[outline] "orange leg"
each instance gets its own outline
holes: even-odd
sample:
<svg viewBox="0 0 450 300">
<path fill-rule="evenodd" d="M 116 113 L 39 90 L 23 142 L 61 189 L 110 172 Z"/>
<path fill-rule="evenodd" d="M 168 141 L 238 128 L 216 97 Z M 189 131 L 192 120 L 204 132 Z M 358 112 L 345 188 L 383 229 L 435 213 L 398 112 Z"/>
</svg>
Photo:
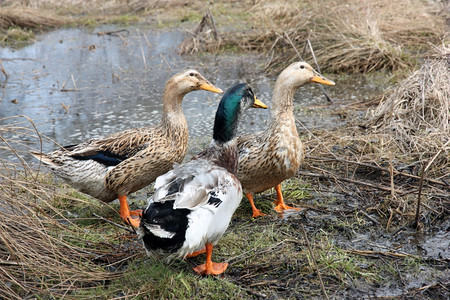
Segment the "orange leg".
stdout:
<svg viewBox="0 0 450 300">
<path fill-rule="evenodd" d="M 196 251 L 193 252 L 185 256 L 187 257 L 184 258 L 188 258 L 195 257 L 202 254 L 206 252 L 206 248 L 203 248 L 203 249 Z"/>
<path fill-rule="evenodd" d="M 119 195 L 120 208 L 119 211 L 120 214 L 125 223 L 129 224 L 136 228 L 138 228 L 140 223 L 140 221 L 139 217 L 142 216 L 142 210 L 140 210 L 130 211 L 129 206 L 127 202 L 127 196 L 125 195 Z"/>
<path fill-rule="evenodd" d="M 246 195 L 249 201 L 252 208 L 253 213 L 252 217 L 254 218 L 262 216 L 267 215 L 267 214 L 261 212 L 261 210 L 257 209 L 254 203 L 253 195 L 250 193 L 246 193 Z"/>
<path fill-rule="evenodd" d="M 215 263 L 211 261 L 212 255 L 213 245 L 208 243 L 206 245 L 206 263 L 198 266 L 194 268 L 194 270 L 197 274 L 202 275 L 218 275 L 224 273 L 228 266 L 228 263 Z"/>
<path fill-rule="evenodd" d="M 280 184 L 275 187 L 277 195 L 277 201 L 274 202 L 275 206 L 276 205 L 274 209 L 279 213 L 281 213 L 285 210 L 300 210 L 302 209 L 291 207 L 286 205 L 284 201 L 281 189 L 281 184 Z"/>
</svg>

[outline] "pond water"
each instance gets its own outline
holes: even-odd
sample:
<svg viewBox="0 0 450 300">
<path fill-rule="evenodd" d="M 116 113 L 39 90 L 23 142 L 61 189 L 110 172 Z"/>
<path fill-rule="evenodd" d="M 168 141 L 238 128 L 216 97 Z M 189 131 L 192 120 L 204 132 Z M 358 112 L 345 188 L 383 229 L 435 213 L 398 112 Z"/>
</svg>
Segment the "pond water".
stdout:
<svg viewBox="0 0 450 300">
<path fill-rule="evenodd" d="M 243 81 L 250 84 L 258 98 L 270 106 L 272 91 L 276 76 L 266 76 L 263 71 L 265 57 L 256 55 L 178 55 L 177 48 L 184 38 L 184 33 L 178 30 L 160 31 L 138 27 L 127 28 L 127 32 L 120 32 L 121 36 L 101 35 L 96 33 L 121 29 L 113 26 L 104 26 L 94 30 L 76 29 L 60 29 L 37 36 L 36 42 L 19 50 L 0 48 L 0 58 L 10 78 L 1 77 L 0 110 L 0 121 L 4 124 L 17 120 L 4 120 L 12 116 L 23 115 L 31 118 L 40 133 L 50 138 L 41 145 L 46 153 L 59 147 L 52 140 L 61 145 L 78 143 L 90 138 L 102 137 L 127 128 L 155 125 L 160 122 L 162 93 L 166 80 L 176 73 L 187 68 L 195 68 L 214 84 L 225 90 L 232 85 Z M 183 107 L 188 122 L 190 137 L 189 151 L 187 157 L 203 148 L 211 138 L 214 115 L 221 95 L 196 90 L 185 97 Z M 300 89 L 296 96 L 296 116 L 309 128 L 332 128 L 342 124 L 338 116 L 330 115 L 323 117 L 319 114 L 312 114 L 310 110 L 334 109 L 326 101 L 317 85 L 311 84 Z M 375 87 L 368 85 L 361 89 L 361 81 L 350 80 L 343 83 L 337 82 L 337 86 L 327 89 L 337 105 L 341 105 L 360 98 L 367 98 Z M 265 129 L 271 110 L 254 110 L 247 113 L 240 125 L 240 133 Z M 41 149 L 37 137 L 24 136 L 20 133 L 10 133 L 9 138 L 21 140 L 30 149 Z M 0 154 L 14 160 L 14 155 L 7 151 Z M 24 155 L 26 161 L 30 159 L 25 150 Z"/>
</svg>

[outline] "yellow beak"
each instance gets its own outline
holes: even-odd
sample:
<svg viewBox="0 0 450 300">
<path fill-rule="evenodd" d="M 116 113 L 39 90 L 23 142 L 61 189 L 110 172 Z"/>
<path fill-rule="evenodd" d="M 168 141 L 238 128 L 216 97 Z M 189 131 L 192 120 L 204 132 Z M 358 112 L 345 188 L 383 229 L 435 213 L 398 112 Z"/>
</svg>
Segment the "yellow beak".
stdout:
<svg viewBox="0 0 450 300">
<path fill-rule="evenodd" d="M 262 108 L 266 109 L 269 107 L 261 101 L 256 98 L 256 97 L 255 95 L 254 102 L 254 103 L 252 107 L 257 108 Z"/>
<path fill-rule="evenodd" d="M 329 85 L 335 85 L 335 83 L 333 81 L 329 80 L 324 77 L 320 75 L 314 75 L 311 80 L 311 82 L 322 83 L 320 84 Z"/>
<path fill-rule="evenodd" d="M 203 82 L 200 86 L 199 88 L 203 90 L 204 90 L 216 93 L 223 93 L 223 90 L 209 83 L 205 82 Z"/>
</svg>

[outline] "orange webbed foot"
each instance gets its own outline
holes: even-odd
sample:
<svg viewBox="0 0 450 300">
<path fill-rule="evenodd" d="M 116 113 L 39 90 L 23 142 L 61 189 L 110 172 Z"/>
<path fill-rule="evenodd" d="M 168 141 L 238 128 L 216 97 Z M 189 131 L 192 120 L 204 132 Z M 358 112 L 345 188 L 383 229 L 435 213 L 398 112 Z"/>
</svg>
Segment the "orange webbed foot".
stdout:
<svg viewBox="0 0 450 300">
<path fill-rule="evenodd" d="M 131 225 L 135 228 L 138 228 L 140 223 L 140 218 L 142 215 L 142 210 L 140 210 L 130 211 L 127 201 L 127 196 L 125 195 L 119 195 L 119 200 L 120 206 L 119 213 L 121 217 L 124 222 Z"/>
<path fill-rule="evenodd" d="M 300 211 L 303 209 L 299 208 L 291 207 L 283 203 L 281 204 L 279 204 L 274 207 L 274 208 L 278 213 L 282 213 L 287 210 L 293 210 Z M 277 204 L 277 202 L 273 202 L 276 204 Z"/>
<path fill-rule="evenodd" d="M 142 214 L 143 210 L 141 209 L 138 210 L 130 211 L 129 212 L 131 216 L 135 216 L 142 217 Z"/>
<path fill-rule="evenodd" d="M 228 266 L 228 263 L 216 263 L 212 262 L 210 268 L 207 267 L 207 264 L 203 264 L 193 268 L 196 273 L 200 275 L 218 275 L 224 273 Z"/>
<path fill-rule="evenodd" d="M 262 210 L 258 209 L 255 209 L 254 211 L 253 209 L 253 213 L 252 217 L 255 218 L 263 216 L 266 216 L 267 214 L 260 211 Z"/>
<path fill-rule="evenodd" d="M 281 184 L 279 184 L 275 187 L 277 195 L 277 200 L 273 202 L 276 206 L 274 208 L 278 213 L 282 213 L 287 210 L 301 210 L 303 209 L 292 207 L 291 207 L 285 204 L 282 193 L 281 188 Z"/>
<path fill-rule="evenodd" d="M 126 223 L 131 225 L 135 228 L 138 228 L 140 224 L 140 219 L 138 218 L 133 218 L 130 216 L 128 217 L 126 217 L 128 218 L 124 220 L 125 222 Z"/>
<path fill-rule="evenodd" d="M 261 212 L 261 210 L 257 209 L 254 203 L 253 195 L 251 193 L 247 193 L 246 195 L 252 208 L 252 213 L 253 211 L 252 217 L 255 218 L 267 215 L 267 214 Z"/>
<path fill-rule="evenodd" d="M 206 252 L 206 263 L 193 268 L 196 273 L 200 275 L 218 275 L 224 273 L 228 266 L 228 263 L 215 263 L 211 261 L 212 255 L 213 245 L 209 243 L 208 242 L 205 246 Z"/>
</svg>

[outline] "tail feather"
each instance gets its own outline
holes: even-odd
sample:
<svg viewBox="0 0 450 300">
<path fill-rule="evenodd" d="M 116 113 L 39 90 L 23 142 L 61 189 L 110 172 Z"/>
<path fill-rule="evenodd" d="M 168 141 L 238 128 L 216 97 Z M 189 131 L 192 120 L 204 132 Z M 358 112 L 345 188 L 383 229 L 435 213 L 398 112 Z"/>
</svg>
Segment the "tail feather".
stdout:
<svg viewBox="0 0 450 300">
<path fill-rule="evenodd" d="M 37 159 L 41 161 L 46 164 L 53 165 L 58 164 L 50 158 L 48 154 L 43 153 L 34 151 L 31 151 L 31 154 Z"/>
</svg>

